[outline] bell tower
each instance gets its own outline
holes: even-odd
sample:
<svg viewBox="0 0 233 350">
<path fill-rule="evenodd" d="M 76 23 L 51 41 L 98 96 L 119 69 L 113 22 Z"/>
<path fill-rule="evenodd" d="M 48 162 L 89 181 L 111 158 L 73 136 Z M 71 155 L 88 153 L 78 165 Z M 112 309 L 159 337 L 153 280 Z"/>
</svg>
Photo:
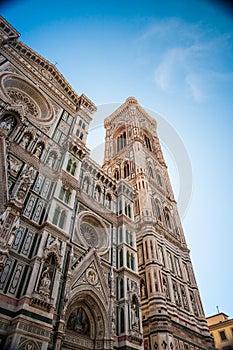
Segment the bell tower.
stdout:
<svg viewBox="0 0 233 350">
<path fill-rule="evenodd" d="M 118 109 L 105 119 L 106 136 L 105 143 L 105 155 L 103 168 L 118 181 L 124 179 L 130 183 L 134 189 L 134 218 L 136 230 L 138 263 L 138 268 L 140 277 L 141 307 L 143 327 L 144 350 L 159 349 L 212 349 L 212 339 L 208 330 L 197 285 L 193 271 L 189 253 L 179 216 L 177 206 L 173 193 L 157 133 L 157 123 L 139 104 L 135 97 L 129 97 Z"/>
</svg>

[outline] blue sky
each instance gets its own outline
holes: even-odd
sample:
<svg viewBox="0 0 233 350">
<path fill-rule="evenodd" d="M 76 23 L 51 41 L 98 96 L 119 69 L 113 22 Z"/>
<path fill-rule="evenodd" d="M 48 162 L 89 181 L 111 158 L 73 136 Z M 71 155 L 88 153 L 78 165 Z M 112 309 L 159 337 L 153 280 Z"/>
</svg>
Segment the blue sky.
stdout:
<svg viewBox="0 0 233 350">
<path fill-rule="evenodd" d="M 104 114 L 125 101 L 128 96 L 135 96 L 141 105 L 151 111 L 154 117 L 158 113 L 158 132 L 161 139 L 175 193 L 181 212 L 182 221 L 206 315 L 216 314 L 218 305 L 219 310 L 233 317 L 232 299 L 233 292 L 232 271 L 232 207 L 231 203 L 233 196 L 232 176 L 233 170 L 232 160 L 233 140 L 233 18 L 229 8 L 216 1 L 193 0 L 179 1 L 166 0 L 142 1 L 68 1 L 18 1 L 2 2 L 1 13 L 21 34 L 21 40 L 55 65 L 79 94 L 84 93 L 99 107 L 99 111 L 94 118 L 90 133 L 89 146 L 96 151 L 103 141 L 103 132 L 102 123 Z M 185 192 L 189 200 L 185 204 L 187 209 L 181 208 Z"/>
</svg>

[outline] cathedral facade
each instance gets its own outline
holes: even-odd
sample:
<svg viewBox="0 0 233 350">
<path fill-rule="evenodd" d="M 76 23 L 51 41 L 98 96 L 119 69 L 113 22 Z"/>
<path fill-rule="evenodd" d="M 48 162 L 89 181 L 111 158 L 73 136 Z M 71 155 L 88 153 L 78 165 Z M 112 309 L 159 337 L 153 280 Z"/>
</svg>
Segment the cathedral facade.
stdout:
<svg viewBox="0 0 233 350">
<path fill-rule="evenodd" d="M 148 115 L 133 97 L 128 98 L 117 110 L 105 119 L 106 136 L 104 164 L 100 167 L 90 156 L 90 152 L 86 145 L 89 125 L 97 108 L 84 94 L 78 95 L 53 64 L 49 62 L 19 40 L 20 34 L 4 18 L 0 18 L 0 159 L 0 348 L 14 350 L 76 349 L 173 350 L 203 350 L 212 349 L 212 339 L 208 330 L 189 254 L 159 141 L 156 130 L 156 121 Z"/>
</svg>

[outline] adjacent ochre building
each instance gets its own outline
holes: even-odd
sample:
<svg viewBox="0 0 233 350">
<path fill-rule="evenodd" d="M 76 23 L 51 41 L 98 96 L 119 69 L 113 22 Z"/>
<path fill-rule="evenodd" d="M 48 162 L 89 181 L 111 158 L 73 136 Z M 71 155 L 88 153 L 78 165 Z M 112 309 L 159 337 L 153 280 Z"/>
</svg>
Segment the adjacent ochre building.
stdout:
<svg viewBox="0 0 233 350">
<path fill-rule="evenodd" d="M 218 350 L 233 350 L 233 319 L 229 319 L 229 318 L 226 314 L 222 313 L 217 314 L 206 318 L 209 328 L 210 332 L 214 339 L 215 347 Z"/>
<path fill-rule="evenodd" d="M 89 125 L 96 110 L 95 105 L 84 94 L 78 95 L 53 64 L 49 62 L 19 40 L 19 33 L 1 17 L 0 22 L 1 43 L 0 63 L 0 243 L 0 349 L 40 350 L 49 349 L 86 349 L 203 350 L 212 349 L 212 338 L 209 333 L 178 212 L 156 130 L 156 121 L 148 115 L 135 98 L 130 97 L 112 114 L 105 119 L 106 136 L 104 164 L 102 168 L 90 158 L 86 142 Z"/>
</svg>

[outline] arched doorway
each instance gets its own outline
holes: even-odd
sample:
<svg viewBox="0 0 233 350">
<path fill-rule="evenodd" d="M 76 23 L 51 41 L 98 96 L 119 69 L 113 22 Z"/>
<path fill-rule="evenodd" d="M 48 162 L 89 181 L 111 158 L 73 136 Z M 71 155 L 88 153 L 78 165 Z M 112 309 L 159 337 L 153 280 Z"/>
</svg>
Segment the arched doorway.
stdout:
<svg viewBox="0 0 233 350">
<path fill-rule="evenodd" d="M 97 295 L 90 291 L 85 291 L 77 293 L 70 301 L 65 314 L 65 335 L 63 339 L 62 350 L 74 349 L 76 350 L 93 349 L 112 349 L 110 333 L 110 326 L 108 318 L 108 312 L 107 310 Z"/>
</svg>

